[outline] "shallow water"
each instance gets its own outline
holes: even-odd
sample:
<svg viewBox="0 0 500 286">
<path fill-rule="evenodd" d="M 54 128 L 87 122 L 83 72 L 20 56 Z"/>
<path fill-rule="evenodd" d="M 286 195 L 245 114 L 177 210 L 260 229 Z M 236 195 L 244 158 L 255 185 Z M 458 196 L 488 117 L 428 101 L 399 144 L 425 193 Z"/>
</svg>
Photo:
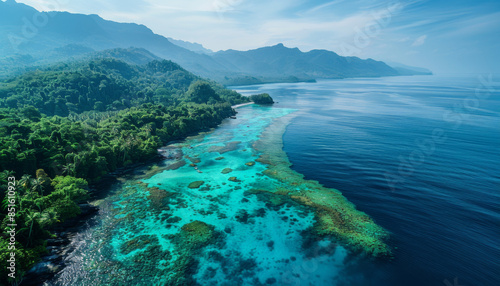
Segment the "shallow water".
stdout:
<svg viewBox="0 0 500 286">
<path fill-rule="evenodd" d="M 76 247 L 66 261 L 68 265 L 51 284 L 56 285 L 298 285 L 338 285 L 345 280 L 345 260 L 349 252 L 330 237 L 319 238 L 310 232 L 316 219 L 311 209 L 287 199 L 264 192 L 251 192 L 256 189 L 290 188 L 283 183 L 263 174 L 267 166 L 257 161 L 261 154 L 255 147 L 255 143 L 262 139 L 265 129 L 285 124 L 293 117 L 294 109 L 254 106 L 240 107 L 237 120 L 227 120 L 215 130 L 167 147 L 168 155 L 178 159 L 170 159 L 146 172 L 123 180 L 114 187 L 110 196 L 99 203 L 101 211 L 87 230 L 82 232 L 73 242 Z M 282 152 L 279 144 L 277 152 Z M 277 137 L 281 140 L 282 132 Z"/>
</svg>

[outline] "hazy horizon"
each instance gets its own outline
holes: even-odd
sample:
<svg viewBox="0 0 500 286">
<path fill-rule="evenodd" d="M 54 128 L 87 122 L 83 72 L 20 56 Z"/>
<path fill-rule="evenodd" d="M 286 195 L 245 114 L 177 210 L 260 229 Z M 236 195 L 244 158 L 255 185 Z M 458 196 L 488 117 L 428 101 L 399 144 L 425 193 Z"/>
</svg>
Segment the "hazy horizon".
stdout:
<svg viewBox="0 0 500 286">
<path fill-rule="evenodd" d="M 500 2 L 491 0 L 483 0 L 472 3 L 464 0 L 456 1 L 439 0 L 435 1 L 416 0 L 406 1 L 371 1 L 365 0 L 347 1 L 343 0 L 327 1 L 281 0 L 272 2 L 236 0 L 190 1 L 189 3 L 177 0 L 165 2 L 157 0 L 118 1 L 110 0 L 105 3 L 91 0 L 85 2 L 69 0 L 17 0 L 41 11 L 66 11 L 74 13 L 97 14 L 105 19 L 120 22 L 132 22 L 145 25 L 158 34 L 180 40 L 198 43 L 214 51 L 231 49 L 246 50 L 283 43 L 287 47 L 297 47 L 303 51 L 322 49 L 334 51 L 340 55 L 396 62 L 430 69 L 436 73 L 500 73 L 500 56 L 497 52 L 500 48 Z"/>
</svg>

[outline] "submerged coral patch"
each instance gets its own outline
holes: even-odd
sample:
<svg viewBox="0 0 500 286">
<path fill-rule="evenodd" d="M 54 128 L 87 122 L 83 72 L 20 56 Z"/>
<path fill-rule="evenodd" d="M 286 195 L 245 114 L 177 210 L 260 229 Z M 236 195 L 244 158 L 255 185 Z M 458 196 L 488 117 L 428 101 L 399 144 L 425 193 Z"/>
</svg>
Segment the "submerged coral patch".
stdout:
<svg viewBox="0 0 500 286">
<path fill-rule="evenodd" d="M 85 240 L 88 245 L 78 249 L 81 258 L 71 272 L 61 276 L 65 285 L 195 285 L 281 285 L 285 283 L 298 285 L 304 282 L 303 265 L 317 264 L 316 269 L 307 275 L 307 283 L 313 285 L 335 285 L 347 254 L 346 248 L 360 250 L 375 256 L 387 256 L 388 248 L 383 241 L 387 234 L 365 214 L 356 210 L 338 191 L 326 188 L 316 182 L 304 180 L 303 176 L 291 170 L 289 161 L 282 149 L 282 136 L 293 110 L 269 107 L 249 106 L 239 110 L 238 119 L 231 121 L 212 131 L 169 146 L 168 154 L 182 154 L 182 158 L 167 158 L 165 170 L 148 178 L 122 180 L 114 194 L 99 204 L 105 210 L 100 218 L 102 222 L 90 232 Z M 89 275 L 88 269 L 99 275 Z"/>
<path fill-rule="evenodd" d="M 223 154 L 232 151 L 237 150 L 238 146 L 243 142 L 240 141 L 235 141 L 231 142 L 225 143 L 224 144 L 223 146 L 214 145 L 209 147 L 208 152 L 215 152 L 221 154 Z"/>
<path fill-rule="evenodd" d="M 165 168 L 167 169 L 165 170 L 176 170 L 186 165 L 187 164 L 185 160 L 180 160 L 176 162 L 171 164 Z"/>
<path fill-rule="evenodd" d="M 192 182 L 187 186 L 189 187 L 187 188 L 194 189 L 198 188 L 206 182 L 202 181 L 194 181 L 196 182 Z"/>
<path fill-rule="evenodd" d="M 262 153 L 257 161 L 267 165 L 264 174 L 282 183 L 280 187 L 285 188 L 289 196 L 297 202 L 314 210 L 316 218 L 316 222 L 314 226 L 314 232 L 318 235 L 330 235 L 336 237 L 342 242 L 354 250 L 358 250 L 377 257 L 388 257 L 392 255 L 390 247 L 385 242 L 390 234 L 378 225 L 367 215 L 359 210 L 336 190 L 327 188 L 315 181 L 305 180 L 303 175 L 291 170 L 291 164 L 282 148 L 283 144 L 281 135 L 286 127 L 287 117 L 276 119 L 282 123 L 273 124 L 261 134 L 261 139 L 255 142 L 254 148 Z M 282 192 L 284 190 L 272 186 L 269 191 Z"/>
</svg>

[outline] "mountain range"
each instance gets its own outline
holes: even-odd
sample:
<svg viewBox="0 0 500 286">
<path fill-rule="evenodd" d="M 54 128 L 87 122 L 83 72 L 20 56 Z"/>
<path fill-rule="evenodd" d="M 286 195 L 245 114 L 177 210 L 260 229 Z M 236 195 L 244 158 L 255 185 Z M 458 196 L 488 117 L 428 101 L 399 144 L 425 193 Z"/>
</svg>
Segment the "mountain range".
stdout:
<svg viewBox="0 0 500 286">
<path fill-rule="evenodd" d="M 248 84 L 271 82 L 309 81 L 322 78 L 369 77 L 419 74 L 420 72 L 405 68 L 394 68 L 383 62 L 355 57 L 343 57 L 331 51 L 325 50 L 313 50 L 305 53 L 296 48 L 287 48 L 283 44 L 246 51 L 238 51 L 232 50 L 213 52 L 198 44 L 173 39 L 156 34 L 146 26 L 132 23 L 119 23 L 106 20 L 97 15 L 74 14 L 66 12 L 40 12 L 30 6 L 11 0 L 0 3 L 0 72 L 7 73 L 55 62 L 94 56 L 120 56 L 123 60 L 133 63 L 161 58 L 171 60 L 197 75 L 211 79 L 227 85 Z"/>
</svg>

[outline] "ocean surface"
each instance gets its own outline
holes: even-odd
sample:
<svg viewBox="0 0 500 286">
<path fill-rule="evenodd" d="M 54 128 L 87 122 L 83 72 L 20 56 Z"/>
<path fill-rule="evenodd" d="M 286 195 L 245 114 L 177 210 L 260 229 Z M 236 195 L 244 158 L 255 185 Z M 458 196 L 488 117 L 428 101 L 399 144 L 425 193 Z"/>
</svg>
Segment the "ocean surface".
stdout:
<svg viewBox="0 0 500 286">
<path fill-rule="evenodd" d="M 269 93 L 278 103 L 271 107 L 252 105 L 239 108 L 237 119 L 227 119 L 219 127 L 165 147 L 162 152 L 169 158 L 121 178 L 113 185 L 104 199 L 93 202 L 101 210 L 73 239 L 64 261 L 66 266 L 48 285 L 277 285 L 346 286 L 350 285 L 481 286 L 500 285 L 500 98 L 498 78 L 416 76 L 407 77 L 331 80 L 314 83 L 277 84 L 234 87 L 243 94 Z M 334 198 L 338 193 L 336 189 L 391 234 L 387 242 L 393 251 L 394 259 L 374 259 L 352 251 L 352 246 L 329 236 L 317 237 L 314 231 L 316 219 L 313 209 L 298 202 L 307 202 L 307 197 L 338 205 L 344 210 L 352 207 Z M 358 221 L 367 224 L 366 233 L 353 231 L 353 237 L 369 238 L 385 234 L 366 218 Z M 349 210 L 349 217 L 358 219 L 360 214 Z M 271 164 L 278 173 L 268 172 Z M 286 181 L 276 178 L 285 173 Z"/>
<path fill-rule="evenodd" d="M 238 87 L 232 87 L 245 95 L 267 92 L 278 102 L 275 106 L 300 110 L 284 134 L 284 147 L 294 170 L 328 187 L 338 189 L 353 203 L 391 233 L 390 245 L 395 248 L 393 261 L 368 261 L 355 263 L 346 274 L 359 277 L 352 285 L 479 286 L 500 285 L 500 75 L 465 75 L 461 76 L 422 76 L 332 80 L 323 80 L 316 83 L 272 84 Z"/>
</svg>

